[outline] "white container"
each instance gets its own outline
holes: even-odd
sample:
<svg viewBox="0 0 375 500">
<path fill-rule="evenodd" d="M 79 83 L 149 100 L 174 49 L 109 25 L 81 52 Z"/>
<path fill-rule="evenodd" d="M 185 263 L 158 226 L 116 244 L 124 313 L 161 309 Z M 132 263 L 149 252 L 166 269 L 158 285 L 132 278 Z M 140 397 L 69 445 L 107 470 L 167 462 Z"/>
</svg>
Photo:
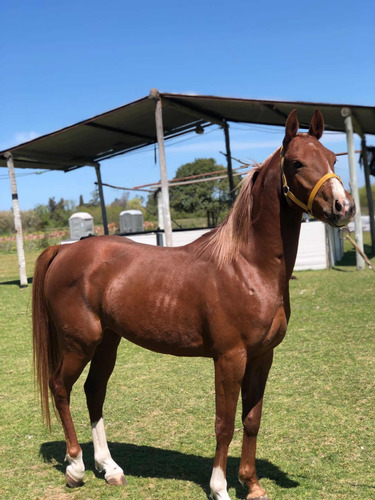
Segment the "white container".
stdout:
<svg viewBox="0 0 375 500">
<path fill-rule="evenodd" d="M 136 233 L 144 231 L 143 224 L 143 215 L 141 211 L 137 210 L 126 210 L 121 212 L 119 217 L 120 221 L 120 233 Z"/>
<path fill-rule="evenodd" d="M 89 213 L 85 212 L 78 212 L 71 215 L 69 219 L 70 234 L 71 240 L 78 240 L 82 238 L 90 235 L 94 235 L 94 228 L 93 217 Z"/>
</svg>

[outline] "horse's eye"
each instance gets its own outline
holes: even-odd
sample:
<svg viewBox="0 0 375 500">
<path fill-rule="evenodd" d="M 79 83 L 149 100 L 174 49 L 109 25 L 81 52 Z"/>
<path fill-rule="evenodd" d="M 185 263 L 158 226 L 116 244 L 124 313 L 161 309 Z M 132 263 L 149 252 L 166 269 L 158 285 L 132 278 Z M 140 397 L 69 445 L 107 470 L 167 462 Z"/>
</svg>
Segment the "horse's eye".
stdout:
<svg viewBox="0 0 375 500">
<path fill-rule="evenodd" d="M 297 170 L 303 167 L 303 165 L 300 161 L 296 160 L 295 159 L 292 163 L 292 166 Z"/>
</svg>

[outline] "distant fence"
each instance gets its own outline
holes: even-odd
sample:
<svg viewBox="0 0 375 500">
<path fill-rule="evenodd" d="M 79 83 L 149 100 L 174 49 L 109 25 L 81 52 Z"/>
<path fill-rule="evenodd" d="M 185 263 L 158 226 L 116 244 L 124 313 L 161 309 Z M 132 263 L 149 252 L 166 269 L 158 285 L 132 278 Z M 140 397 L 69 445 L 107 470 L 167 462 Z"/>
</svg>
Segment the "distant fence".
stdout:
<svg viewBox="0 0 375 500">
<path fill-rule="evenodd" d="M 362 230 L 365 231 L 370 231 L 370 219 L 369 215 L 363 215 L 362 217 L 361 215 Z M 350 231 L 354 231 L 355 228 L 354 223 L 355 222 L 351 222 L 348 226 L 350 230 Z"/>
<path fill-rule="evenodd" d="M 338 236 L 338 230 L 326 225 L 319 221 L 302 223 L 299 245 L 296 262 L 294 269 L 298 271 L 310 269 L 315 270 L 329 268 L 342 258 L 343 254 L 343 242 Z M 202 229 L 180 230 L 173 230 L 173 246 L 176 247 L 190 243 L 209 231 L 209 227 Z M 153 245 L 157 245 L 157 232 L 147 232 L 148 233 L 129 234 L 125 236 L 137 242 Z"/>
</svg>

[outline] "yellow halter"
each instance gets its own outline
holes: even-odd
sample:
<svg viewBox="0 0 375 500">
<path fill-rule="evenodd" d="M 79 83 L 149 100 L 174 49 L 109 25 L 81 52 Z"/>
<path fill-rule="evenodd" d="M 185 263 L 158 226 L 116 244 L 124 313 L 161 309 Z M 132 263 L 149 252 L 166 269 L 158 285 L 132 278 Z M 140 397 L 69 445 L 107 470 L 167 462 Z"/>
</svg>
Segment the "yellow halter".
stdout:
<svg viewBox="0 0 375 500">
<path fill-rule="evenodd" d="M 309 196 L 307 204 L 301 201 L 291 192 L 289 187 L 287 183 L 286 177 L 284 173 L 284 149 L 285 148 L 281 147 L 280 156 L 281 154 L 281 168 L 283 188 L 284 196 L 293 202 L 301 208 L 306 212 L 312 215 L 312 206 L 316 195 L 321 187 L 328 179 L 332 178 L 336 178 L 343 184 L 340 177 L 334 173 L 327 173 L 316 183 Z"/>
</svg>

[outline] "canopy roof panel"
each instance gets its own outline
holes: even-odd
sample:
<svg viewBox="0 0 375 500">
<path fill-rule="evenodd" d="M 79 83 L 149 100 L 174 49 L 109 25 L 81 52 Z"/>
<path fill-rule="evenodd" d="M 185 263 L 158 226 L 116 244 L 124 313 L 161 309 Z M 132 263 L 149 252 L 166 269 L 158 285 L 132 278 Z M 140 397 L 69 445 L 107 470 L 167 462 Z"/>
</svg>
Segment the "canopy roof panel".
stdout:
<svg viewBox="0 0 375 500">
<path fill-rule="evenodd" d="M 7 167 L 5 153 L 9 151 L 13 155 L 15 168 L 27 168 L 61 170 L 67 171 L 87 165 L 94 165 L 105 159 L 156 143 L 155 108 L 155 101 L 147 96 L 141 99 L 70 126 L 0 152 L 0 166 Z M 341 111 L 344 107 L 349 108 L 356 122 L 364 134 L 375 134 L 375 106 L 356 106 L 345 104 L 336 104 L 256 100 L 222 97 L 161 93 L 160 97 L 162 101 L 164 133 L 166 140 L 180 134 L 194 131 L 197 125 L 225 124 L 225 122 L 237 122 L 284 126 L 286 118 L 292 109 L 297 109 L 299 121 L 302 127 L 308 127 L 314 110 L 319 107 L 324 116 L 327 130 L 345 132 L 345 126 Z"/>
</svg>

